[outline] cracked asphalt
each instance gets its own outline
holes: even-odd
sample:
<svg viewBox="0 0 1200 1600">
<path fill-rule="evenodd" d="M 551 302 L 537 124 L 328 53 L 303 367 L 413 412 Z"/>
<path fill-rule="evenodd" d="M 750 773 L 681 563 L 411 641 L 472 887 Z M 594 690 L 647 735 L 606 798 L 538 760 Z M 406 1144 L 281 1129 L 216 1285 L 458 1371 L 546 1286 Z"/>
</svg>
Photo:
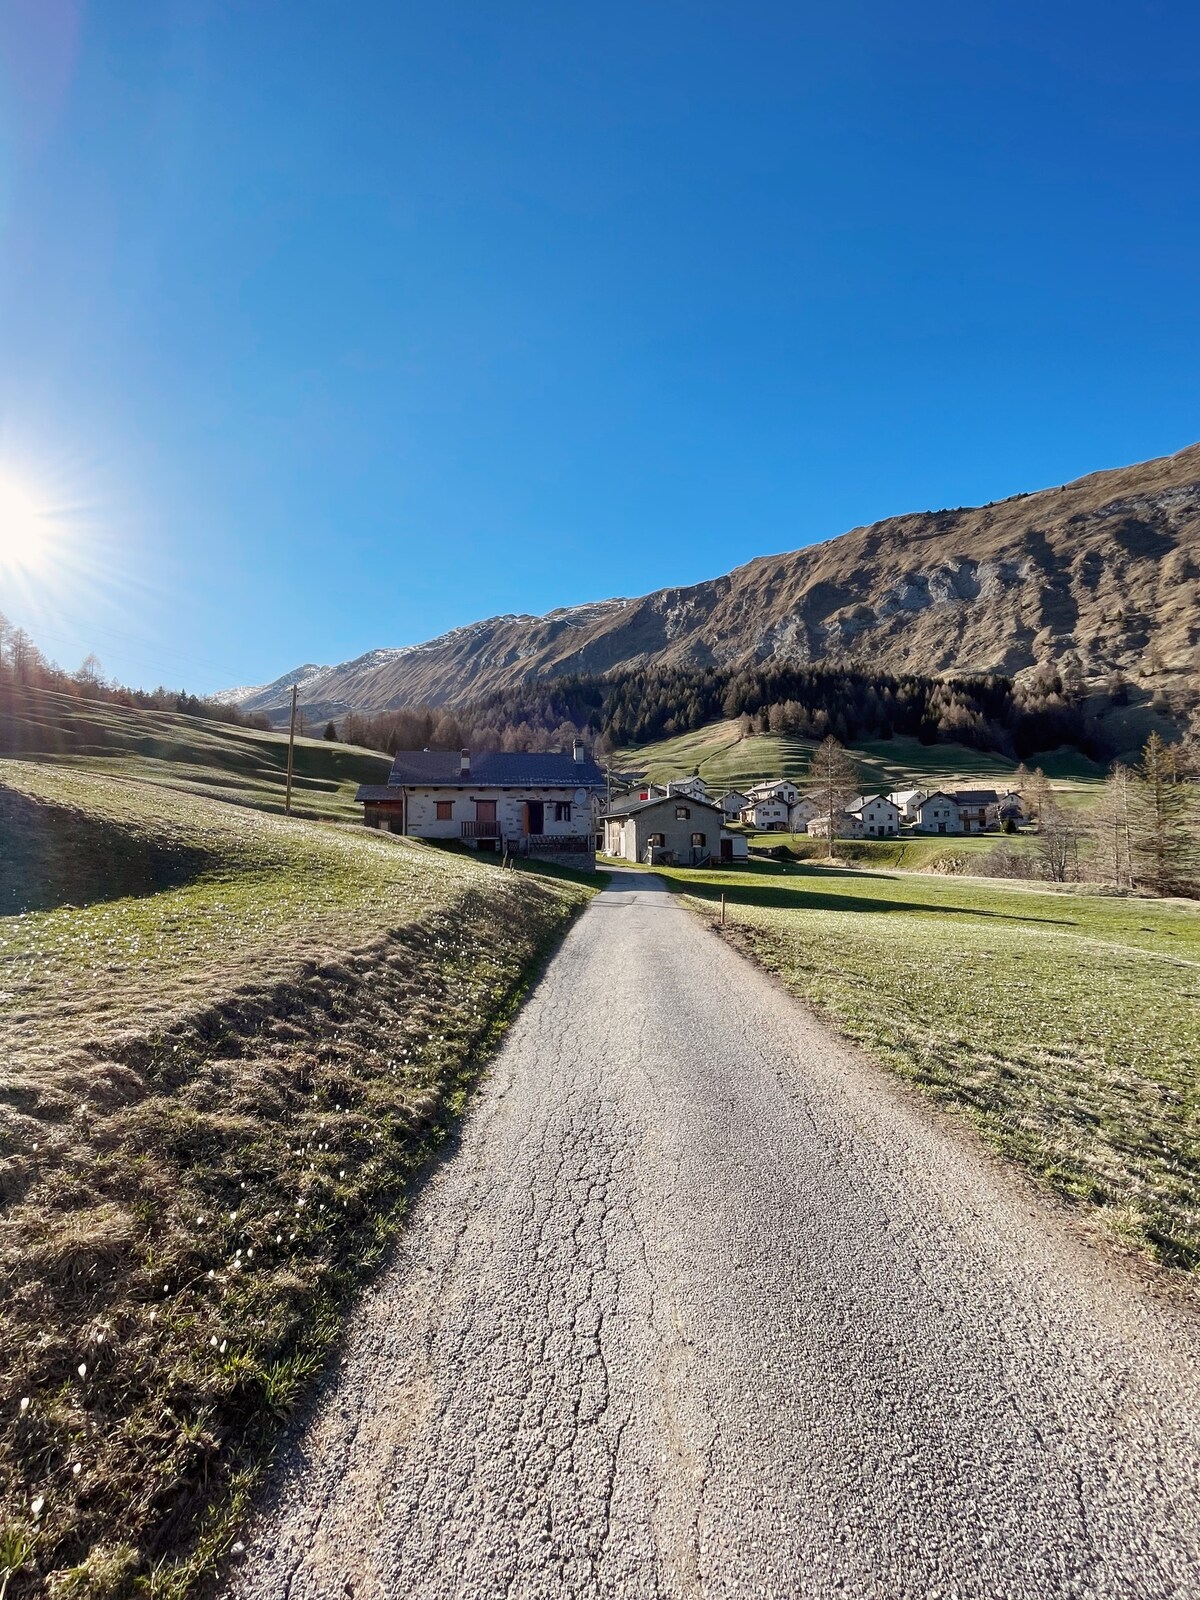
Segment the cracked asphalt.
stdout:
<svg viewBox="0 0 1200 1600">
<path fill-rule="evenodd" d="M 458 1147 L 423 1191 L 391 1266 L 362 1304 L 324 1398 L 284 1459 L 228 1592 L 240 1600 L 421 1596 L 584 1596 L 1151 1597 L 1200 1595 L 1200 1386 L 1196 1321 L 1155 1301 L 1044 1204 L 671 901 L 657 878 L 621 873 L 574 927 L 507 1038 L 466 1120 Z"/>
</svg>

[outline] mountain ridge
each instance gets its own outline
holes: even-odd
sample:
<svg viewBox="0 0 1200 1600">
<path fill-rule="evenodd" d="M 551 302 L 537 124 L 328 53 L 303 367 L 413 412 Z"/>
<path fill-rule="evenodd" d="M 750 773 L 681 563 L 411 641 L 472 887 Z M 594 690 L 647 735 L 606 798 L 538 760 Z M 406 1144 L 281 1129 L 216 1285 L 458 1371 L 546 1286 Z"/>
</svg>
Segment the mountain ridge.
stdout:
<svg viewBox="0 0 1200 1600">
<path fill-rule="evenodd" d="M 861 660 L 881 670 L 938 676 L 996 670 L 1013 676 L 1072 661 L 1086 682 L 1120 673 L 1194 704 L 1200 687 L 1200 443 L 1146 463 L 1095 472 L 1060 487 L 1020 494 L 979 507 L 908 513 L 863 525 L 800 550 L 759 557 L 700 583 L 556 608 L 542 616 L 508 614 L 482 619 L 413 645 L 377 648 L 333 667 L 300 667 L 267 685 L 226 693 L 245 709 L 279 715 L 290 701 L 291 682 L 301 682 L 301 703 L 310 715 L 327 716 L 419 705 L 463 706 L 492 693 L 573 673 L 595 675 L 650 664 L 734 666 L 778 657 L 804 664 Z"/>
</svg>

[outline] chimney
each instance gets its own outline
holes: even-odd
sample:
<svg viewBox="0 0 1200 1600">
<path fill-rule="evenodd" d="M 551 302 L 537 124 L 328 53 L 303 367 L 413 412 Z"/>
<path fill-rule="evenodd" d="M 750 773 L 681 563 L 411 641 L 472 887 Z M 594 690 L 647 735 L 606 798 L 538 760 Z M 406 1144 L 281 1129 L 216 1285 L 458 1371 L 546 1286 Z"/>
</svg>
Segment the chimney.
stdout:
<svg viewBox="0 0 1200 1600">
<path fill-rule="evenodd" d="M 470 775 L 470 753 L 468 749 L 462 749 L 460 752 L 460 778 L 467 779 Z"/>
<path fill-rule="evenodd" d="M 573 756 L 573 760 L 577 763 L 582 763 L 585 759 L 583 743 L 581 739 L 576 738 L 573 742 L 572 752 Z"/>
</svg>

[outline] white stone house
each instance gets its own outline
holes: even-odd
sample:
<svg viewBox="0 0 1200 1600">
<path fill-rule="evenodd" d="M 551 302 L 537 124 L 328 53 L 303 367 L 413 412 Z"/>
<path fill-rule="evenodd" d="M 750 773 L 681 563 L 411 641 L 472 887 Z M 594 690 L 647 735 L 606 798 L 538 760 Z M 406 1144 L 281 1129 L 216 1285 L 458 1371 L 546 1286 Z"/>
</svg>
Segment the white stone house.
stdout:
<svg viewBox="0 0 1200 1600">
<path fill-rule="evenodd" d="M 957 790 L 953 797 L 958 808 L 964 833 L 979 833 L 997 826 L 999 821 L 999 797 L 995 790 Z"/>
<path fill-rule="evenodd" d="M 800 794 L 799 786 L 789 780 L 780 779 L 764 781 L 750 787 L 747 792 L 747 799 L 751 802 L 775 799 L 782 800 L 787 807 L 795 804 Z"/>
<path fill-rule="evenodd" d="M 721 803 L 725 816 L 727 820 L 737 820 L 750 801 L 747 795 L 735 790 L 729 790 L 722 796 Z"/>
<path fill-rule="evenodd" d="M 963 830 L 957 804 L 953 795 L 940 791 L 933 791 L 917 807 L 916 831 L 925 834 L 960 834 Z"/>
<path fill-rule="evenodd" d="M 797 801 L 789 807 L 789 816 L 788 820 L 790 831 L 797 834 L 807 832 L 811 822 L 820 812 L 819 803 L 810 795 L 801 795 Z"/>
<path fill-rule="evenodd" d="M 355 798 L 363 804 L 365 825 L 412 837 L 459 842 L 471 848 L 567 859 L 594 866 L 593 798 L 605 790 L 605 775 L 577 740 L 571 752 L 472 752 L 397 751 L 387 785 L 362 785 Z"/>
<path fill-rule="evenodd" d="M 667 790 L 668 796 L 678 794 L 688 796 L 699 801 L 705 801 L 709 798 L 707 786 L 702 778 L 698 774 L 685 778 L 668 781 Z"/>
<path fill-rule="evenodd" d="M 862 825 L 863 837 L 895 837 L 899 834 L 900 814 L 899 808 L 888 796 L 880 794 L 872 796 L 857 796 L 846 808 L 849 815 L 858 817 Z"/>
<path fill-rule="evenodd" d="M 918 807 L 928 797 L 929 791 L 922 789 L 905 789 L 891 792 L 887 797 L 898 809 L 902 823 L 913 826 L 918 821 Z"/>
<path fill-rule="evenodd" d="M 850 813 L 843 813 L 833 819 L 834 825 L 834 837 L 841 839 L 859 839 L 863 837 L 863 826 L 860 818 Z M 830 837 L 830 815 L 824 814 L 813 818 L 808 825 L 808 834 L 812 837 L 827 839 Z"/>
<path fill-rule="evenodd" d="M 787 831 L 789 826 L 789 804 L 781 798 L 761 798 L 750 803 L 740 815 L 743 823 L 760 831 Z"/>
<path fill-rule="evenodd" d="M 696 800 L 689 796 L 672 796 L 637 800 L 626 800 L 612 805 L 603 816 L 605 854 L 632 862 L 650 865 L 662 864 L 699 865 L 711 860 L 726 861 L 746 858 L 746 841 L 725 829 L 723 808 L 711 802 Z"/>
</svg>

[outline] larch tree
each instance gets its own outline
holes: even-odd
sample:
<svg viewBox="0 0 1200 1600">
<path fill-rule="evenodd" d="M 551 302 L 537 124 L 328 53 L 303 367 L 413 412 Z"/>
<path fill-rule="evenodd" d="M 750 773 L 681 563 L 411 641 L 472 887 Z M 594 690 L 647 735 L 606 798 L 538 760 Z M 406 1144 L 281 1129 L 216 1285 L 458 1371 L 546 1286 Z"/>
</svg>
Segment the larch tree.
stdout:
<svg viewBox="0 0 1200 1600">
<path fill-rule="evenodd" d="M 833 858 L 837 824 L 847 803 L 858 791 L 858 776 L 855 764 L 841 743 L 832 735 L 828 735 L 814 751 L 805 785 L 806 792 L 818 803 L 819 814 L 829 819 L 828 857 Z"/>
<path fill-rule="evenodd" d="M 1156 732 L 1150 733 L 1133 774 L 1133 817 L 1132 850 L 1138 880 L 1157 894 L 1173 894 L 1185 888 L 1196 866 L 1195 826 L 1197 803 L 1196 787 L 1182 773 L 1176 756 Z"/>
<path fill-rule="evenodd" d="M 1101 799 L 1091 816 L 1096 848 L 1096 862 L 1104 879 L 1117 888 L 1130 888 L 1133 883 L 1133 782 L 1129 768 L 1119 761 L 1114 761 L 1110 769 Z"/>
</svg>

